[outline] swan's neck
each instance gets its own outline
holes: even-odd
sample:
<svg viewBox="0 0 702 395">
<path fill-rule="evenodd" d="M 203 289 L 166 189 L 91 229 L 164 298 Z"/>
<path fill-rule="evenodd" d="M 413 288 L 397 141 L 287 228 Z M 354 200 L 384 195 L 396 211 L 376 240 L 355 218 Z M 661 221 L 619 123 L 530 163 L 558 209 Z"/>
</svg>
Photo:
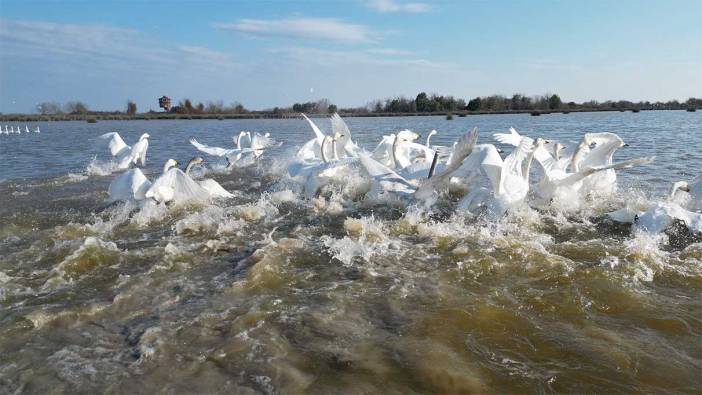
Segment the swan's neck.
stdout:
<svg viewBox="0 0 702 395">
<path fill-rule="evenodd" d="M 327 139 L 328 138 L 323 138 L 320 147 L 321 157 L 323 162 L 326 163 L 328 163 L 328 159 L 327 159 L 325 150 Z"/>
<path fill-rule="evenodd" d="M 571 160 L 571 164 L 572 172 L 575 172 L 574 173 L 579 171 L 579 163 L 583 154 L 584 154 L 584 149 L 587 145 L 584 141 L 579 144 L 578 145 L 574 154 Z"/>
<path fill-rule="evenodd" d="M 333 139 L 332 144 L 333 158 L 335 161 L 339 160 L 339 158 L 337 152 L 337 141 Z"/>
<path fill-rule="evenodd" d="M 174 164 L 170 163 L 166 163 L 163 168 L 163 172 L 164 174 L 171 168 L 175 166 Z"/>
<path fill-rule="evenodd" d="M 428 175 L 428 179 L 432 177 L 434 175 L 436 168 L 436 167 L 438 160 L 439 155 L 438 152 L 435 152 Z"/>
<path fill-rule="evenodd" d="M 529 179 L 530 169 L 534 156 L 534 150 L 532 150 L 528 155 L 526 159 L 524 160 L 526 161 L 522 171 L 523 171 L 523 176 L 526 182 L 528 183 Z"/>
<path fill-rule="evenodd" d="M 391 155 L 393 164 L 393 167 L 397 168 L 397 153 L 398 141 L 399 139 L 397 135 L 394 138 L 391 151 Z"/>
<path fill-rule="evenodd" d="M 196 163 L 192 161 L 190 161 L 187 165 L 186 167 L 185 174 L 188 175 L 191 169 Z"/>
<path fill-rule="evenodd" d="M 427 136 L 426 145 L 428 147 L 430 147 L 430 141 L 431 137 L 435 134 L 433 132 L 431 133 Z"/>
</svg>

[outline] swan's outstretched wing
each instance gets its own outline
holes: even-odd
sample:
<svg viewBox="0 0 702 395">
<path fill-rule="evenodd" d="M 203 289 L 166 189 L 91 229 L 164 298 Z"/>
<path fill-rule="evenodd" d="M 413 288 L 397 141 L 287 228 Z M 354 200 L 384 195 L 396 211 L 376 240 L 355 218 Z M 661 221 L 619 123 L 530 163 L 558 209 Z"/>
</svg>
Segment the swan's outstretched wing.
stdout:
<svg viewBox="0 0 702 395">
<path fill-rule="evenodd" d="M 148 144 L 148 139 L 142 139 L 135 144 L 132 148 L 130 154 L 130 160 L 134 163 L 140 161 L 142 166 L 145 166 L 146 155 L 148 148 L 149 142 Z"/>
<path fill-rule="evenodd" d="M 120 135 L 116 132 L 112 132 L 110 133 L 106 133 L 100 136 L 100 138 L 105 139 L 110 139 L 108 144 L 111 154 L 116 157 L 123 155 L 131 149 L 123 140 Z"/>
<path fill-rule="evenodd" d="M 612 163 L 612 156 L 617 149 L 624 145 L 623 140 L 617 135 L 613 133 L 588 133 L 587 136 L 589 140 L 595 144 L 595 147 L 587 151 L 579 165 L 581 167 L 596 167 L 608 165 Z"/>
<path fill-rule="evenodd" d="M 473 152 L 477 139 L 477 127 L 474 127 L 471 132 L 467 133 L 459 138 L 454 145 L 454 151 L 450 161 L 442 171 L 431 178 L 425 180 L 421 185 L 417 192 L 417 195 L 426 196 L 425 192 L 430 192 L 436 190 L 439 185 L 447 180 L 450 175 L 458 169 L 462 165 L 464 160 Z"/>
<path fill-rule="evenodd" d="M 374 183 L 378 185 L 383 192 L 388 192 L 408 195 L 413 194 L 416 190 L 418 188 L 410 183 L 391 169 L 373 159 L 366 153 L 360 153 L 359 158 L 361 164 L 365 169 L 373 180 Z"/>
<path fill-rule="evenodd" d="M 515 175 L 524 178 L 522 162 L 526 159 L 528 154 L 533 150 L 533 139 L 526 137 L 522 137 L 519 145 L 504 159 L 501 183 L 504 179 L 505 174 Z"/>
<path fill-rule="evenodd" d="M 256 151 L 260 151 L 281 145 L 282 143 L 278 143 L 273 139 L 267 135 L 262 135 L 258 133 L 254 133 L 251 143 L 251 149 Z"/>
<path fill-rule="evenodd" d="M 240 150 L 234 149 L 228 149 L 217 147 L 212 147 L 205 144 L 200 143 L 194 138 L 192 138 L 188 141 L 200 151 L 214 156 L 226 156 L 231 155 L 235 153 L 240 152 Z"/>
<path fill-rule="evenodd" d="M 649 164 L 655 159 L 655 156 L 635 159 L 627 160 L 608 165 L 603 166 L 586 168 L 576 173 L 573 173 L 564 178 L 557 181 L 556 182 L 559 187 L 571 185 L 593 174 L 610 169 L 615 170 L 630 168 L 634 166 Z"/>
<path fill-rule="evenodd" d="M 145 198 L 145 193 L 151 186 L 151 182 L 146 178 L 141 170 L 137 168 L 135 169 L 131 169 L 116 177 L 110 184 L 108 191 L 109 196 L 107 202 L 135 200 L 141 200 Z"/>
<path fill-rule="evenodd" d="M 305 120 L 309 123 L 315 134 L 317 139 L 319 141 L 323 140 L 325 136 L 314 122 L 312 122 L 304 113 L 300 114 L 303 116 Z"/>
<path fill-rule="evenodd" d="M 334 113 L 331 117 L 331 122 L 332 132 L 335 134 L 340 134 L 341 136 L 337 142 L 337 153 L 340 157 L 347 152 L 347 149 L 351 151 L 352 147 L 352 137 L 351 132 L 347 125 L 339 115 L 338 113 Z"/>
<path fill-rule="evenodd" d="M 210 196 L 214 198 L 231 198 L 235 196 L 222 187 L 219 183 L 212 179 L 205 179 L 196 182 L 211 195 Z"/>
<path fill-rule="evenodd" d="M 152 198 L 158 202 L 167 202 L 171 201 L 178 203 L 189 201 L 204 201 L 210 198 L 209 193 L 182 171 L 173 167 L 157 179 L 145 193 L 145 198 Z"/>
<path fill-rule="evenodd" d="M 534 151 L 534 159 L 542 166 L 544 170 L 547 175 L 555 169 L 560 169 L 560 164 L 551 154 L 545 147 L 539 145 Z"/>
<path fill-rule="evenodd" d="M 510 134 L 504 133 L 497 133 L 493 134 L 493 138 L 499 142 L 503 144 L 511 145 L 512 146 L 517 147 L 521 144 L 523 136 L 518 133 L 513 127 L 509 127 Z"/>
</svg>

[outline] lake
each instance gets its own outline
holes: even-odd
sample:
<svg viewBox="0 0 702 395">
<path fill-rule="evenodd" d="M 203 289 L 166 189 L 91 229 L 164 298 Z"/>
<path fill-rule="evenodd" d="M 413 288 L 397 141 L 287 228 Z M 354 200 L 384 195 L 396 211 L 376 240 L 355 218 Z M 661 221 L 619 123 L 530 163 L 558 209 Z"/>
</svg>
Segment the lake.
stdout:
<svg viewBox="0 0 702 395">
<path fill-rule="evenodd" d="M 350 196 L 344 188 L 311 200 L 303 197 L 297 184 L 286 175 L 286 166 L 296 149 L 315 135 L 302 119 L 59 122 L 27 124 L 30 130 L 40 126 L 41 134 L 0 135 L 0 387 L 3 393 L 529 393 L 624 392 L 689 393 L 701 390 L 702 358 L 702 242 L 673 243 L 668 237 L 635 233 L 602 220 L 604 213 L 634 202 L 642 205 L 664 199 L 672 181 L 693 179 L 702 169 L 702 112 L 648 111 L 554 114 L 532 117 L 527 114 L 454 117 L 345 118 L 357 144 L 372 150 L 383 135 L 407 128 L 426 136 L 431 129 L 438 130 L 431 143 L 450 146 L 460 134 L 478 126 L 480 143 L 493 143 L 492 134 L 514 127 L 526 136 L 551 138 L 572 146 L 587 132 L 614 132 L 630 145 L 617 150 L 616 160 L 655 156 L 653 164 L 617 172 L 618 193 L 592 202 L 576 213 L 531 209 L 499 221 L 476 220 L 454 212 L 449 198 L 431 212 L 399 204 L 381 204 Z M 111 179 L 104 133 L 117 132 L 131 145 L 146 131 L 151 135 L 144 174 L 155 179 L 169 157 L 184 163 L 198 152 L 187 142 L 191 136 L 208 145 L 230 147 L 238 131 L 267 132 L 283 145 L 265 152 L 256 165 L 223 172 L 220 160 L 208 156 L 208 174 L 237 197 L 212 204 L 140 209 L 130 204 L 105 205 Z M 364 183 L 362 174 L 348 180 L 348 188 Z M 330 129 L 327 119 L 314 119 L 324 131 Z"/>
</svg>

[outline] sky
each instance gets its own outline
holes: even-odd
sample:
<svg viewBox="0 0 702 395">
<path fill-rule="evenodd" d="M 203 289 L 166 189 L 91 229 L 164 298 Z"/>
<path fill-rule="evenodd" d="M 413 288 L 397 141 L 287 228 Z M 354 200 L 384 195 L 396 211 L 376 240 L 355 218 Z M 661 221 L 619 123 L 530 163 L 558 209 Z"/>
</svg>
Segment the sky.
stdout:
<svg viewBox="0 0 702 395">
<path fill-rule="evenodd" d="M 158 110 L 157 98 L 166 95 L 177 100 L 238 102 L 250 109 L 263 109 L 326 98 L 342 107 L 361 106 L 372 100 L 398 96 L 413 97 L 421 91 L 465 98 L 495 94 L 559 94 L 564 101 L 611 100 L 680 100 L 702 96 L 702 1 L 534 1 L 431 1 L 427 0 L 243 1 L 24 1 L 0 0 L 0 113 L 33 112 L 40 101 L 83 101 L 94 110 L 124 110 L 128 99 L 135 100 L 140 111 Z"/>
</svg>

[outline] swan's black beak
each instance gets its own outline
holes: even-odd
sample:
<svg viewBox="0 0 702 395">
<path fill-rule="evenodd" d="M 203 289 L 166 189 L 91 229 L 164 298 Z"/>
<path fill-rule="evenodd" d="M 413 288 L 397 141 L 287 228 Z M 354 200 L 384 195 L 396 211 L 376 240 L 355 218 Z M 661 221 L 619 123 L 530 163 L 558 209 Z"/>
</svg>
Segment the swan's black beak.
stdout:
<svg viewBox="0 0 702 395">
<path fill-rule="evenodd" d="M 623 147 L 629 147 L 629 144 L 625 143 L 624 145 L 623 143 Z"/>
<path fill-rule="evenodd" d="M 499 148 L 497 148 L 497 152 L 501 154 L 501 153 L 505 153 L 503 152 L 505 151 Z"/>
</svg>

